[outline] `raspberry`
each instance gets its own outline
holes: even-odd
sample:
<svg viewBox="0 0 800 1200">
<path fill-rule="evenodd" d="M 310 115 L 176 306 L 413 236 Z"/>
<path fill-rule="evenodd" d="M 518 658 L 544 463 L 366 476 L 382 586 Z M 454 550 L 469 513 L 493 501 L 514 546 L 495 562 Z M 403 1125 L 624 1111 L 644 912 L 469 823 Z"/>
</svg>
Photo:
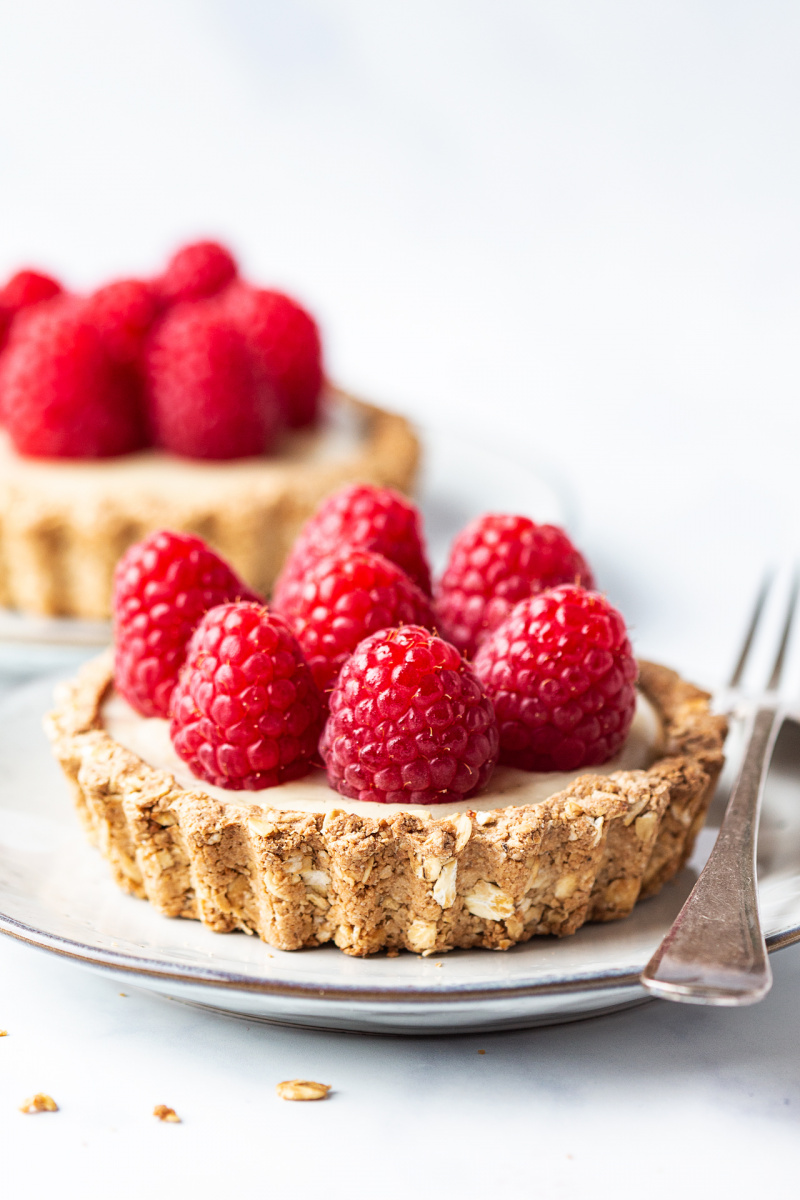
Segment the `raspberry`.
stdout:
<svg viewBox="0 0 800 1200">
<path fill-rule="evenodd" d="M 321 722 L 321 702 L 311 673 L 295 638 L 281 617 L 256 603 L 223 604 L 207 612 L 192 636 L 185 663 L 172 698 L 170 731 L 175 750 L 197 776 L 213 784 L 230 789 L 257 790 L 278 785 L 308 773 L 315 755 Z"/>
<path fill-rule="evenodd" d="M 483 641 L 473 663 L 475 672 L 493 701 L 500 730 L 500 760 L 506 764 L 536 771 L 566 771 L 604 763 L 616 754 L 626 739 L 634 715 L 637 668 L 622 616 L 603 596 L 576 586 L 560 586 L 519 602 L 501 625 Z"/>
<path fill-rule="evenodd" d="M 238 285 L 229 289 L 224 298 L 226 310 L 245 337 L 264 377 L 272 385 L 281 406 L 285 422 L 292 428 L 313 424 L 317 418 L 319 401 L 323 380 L 321 343 L 318 328 L 310 314 L 284 293 Z"/>
<path fill-rule="evenodd" d="M 0 291 L 0 352 L 6 345 L 15 316 L 23 309 L 32 307 L 61 293 L 62 289 L 60 284 L 48 276 L 32 270 L 23 270 L 11 277 Z"/>
<path fill-rule="evenodd" d="M 487 513 L 468 524 L 454 541 L 446 568 L 436 591 L 436 607 L 441 627 L 452 642 L 467 656 L 472 656 L 486 634 L 497 627 L 518 601 L 560 583 L 579 583 L 588 588 L 594 587 L 592 574 L 585 560 L 562 530 L 552 525 L 537 525 L 527 517 Z"/>
<path fill-rule="evenodd" d="M 8 280 L 0 292 L 0 305 L 15 312 L 54 297 L 63 291 L 61 285 L 51 277 L 39 272 L 27 269 L 18 272 Z"/>
<path fill-rule="evenodd" d="M 146 337 L 158 314 L 159 304 L 156 294 L 150 285 L 138 280 L 119 280 L 104 286 L 88 297 L 85 303 L 85 314 L 96 325 L 108 353 L 115 361 L 134 366 L 140 362 Z"/>
<path fill-rule="evenodd" d="M 378 632 L 362 642 L 343 667 L 330 701 L 330 713 L 320 744 L 331 786 L 346 796 L 359 800 L 396 804 L 432 804 L 463 800 L 483 787 L 491 775 L 498 753 L 498 732 L 493 706 L 473 673 L 453 646 L 417 625 Z"/>
<path fill-rule="evenodd" d="M 128 549 L 116 566 L 112 602 L 115 632 L 115 681 L 117 689 L 134 708 L 144 716 L 168 716 L 170 698 L 193 631 L 205 613 L 214 606 L 236 599 L 259 600 L 227 565 L 197 536 L 161 531 L 152 534 Z"/>
<path fill-rule="evenodd" d="M 279 609 L 283 607 L 284 595 L 304 579 L 312 563 L 346 545 L 376 552 L 398 565 L 426 594 L 430 596 L 430 574 L 423 545 L 419 512 L 409 501 L 391 489 L 368 484 L 351 484 L 342 488 L 327 498 L 303 527 L 284 566 L 274 590 L 274 604 Z"/>
<path fill-rule="evenodd" d="M 15 326 L 3 357 L 2 384 L 2 410 L 13 444 L 19 453 L 39 457 L 97 458 L 123 454 L 140 448 L 147 442 L 140 394 L 131 377 L 108 357 L 96 327 L 86 316 L 80 302 L 64 298 L 25 313 Z"/>
<path fill-rule="evenodd" d="M 353 548 L 345 548 L 315 562 L 302 580 L 284 589 L 280 605 L 274 605 L 286 618 L 301 645 L 321 693 L 325 696 L 332 690 L 342 665 L 363 639 L 378 630 L 401 625 L 418 625 L 433 629 L 436 622 L 429 600 L 401 569 L 380 554 Z"/>
<path fill-rule="evenodd" d="M 233 256 L 224 246 L 212 241 L 202 241 L 185 246 L 178 250 L 169 261 L 166 269 L 157 284 L 161 297 L 169 304 L 209 297 L 219 292 L 236 278 L 238 268 Z"/>
<path fill-rule="evenodd" d="M 243 337 L 224 316 L 214 299 L 179 306 L 168 312 L 148 342 L 145 363 L 149 416 L 155 442 L 174 453 L 194 458 L 229 459 L 262 454 L 270 448 L 277 430 L 278 410 L 274 396 L 260 383 Z"/>
</svg>

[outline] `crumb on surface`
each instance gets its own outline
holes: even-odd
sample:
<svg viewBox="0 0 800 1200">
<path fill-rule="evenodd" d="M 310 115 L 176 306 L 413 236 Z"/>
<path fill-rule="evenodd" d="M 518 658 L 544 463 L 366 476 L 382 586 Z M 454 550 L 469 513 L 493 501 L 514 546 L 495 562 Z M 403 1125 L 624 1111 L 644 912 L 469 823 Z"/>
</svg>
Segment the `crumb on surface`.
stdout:
<svg viewBox="0 0 800 1200">
<path fill-rule="evenodd" d="M 23 1113 L 30 1114 L 44 1112 L 53 1112 L 58 1111 L 58 1106 L 51 1096 L 43 1093 L 37 1093 L 24 1101 L 19 1110 Z"/>
<path fill-rule="evenodd" d="M 278 1096 L 284 1100 L 297 1101 L 313 1101 L 326 1099 L 331 1090 L 331 1086 L 313 1081 L 296 1079 L 284 1081 L 277 1084 L 276 1089 Z"/>
<path fill-rule="evenodd" d="M 120 992 L 119 995 L 120 997 L 127 998 L 127 994 L 125 993 Z"/>
<path fill-rule="evenodd" d="M 0 1037 L 3 1037 L 8 1036 L 8 1031 L 4 1029 L 0 1029 Z"/>
<path fill-rule="evenodd" d="M 478 1052 L 479 1055 L 485 1055 L 486 1053 L 487 1052 L 483 1049 L 479 1049 Z"/>
<path fill-rule="evenodd" d="M 181 1119 L 176 1113 L 174 1109 L 163 1104 L 157 1104 L 153 1110 L 153 1115 L 163 1122 L 180 1123 Z"/>
</svg>

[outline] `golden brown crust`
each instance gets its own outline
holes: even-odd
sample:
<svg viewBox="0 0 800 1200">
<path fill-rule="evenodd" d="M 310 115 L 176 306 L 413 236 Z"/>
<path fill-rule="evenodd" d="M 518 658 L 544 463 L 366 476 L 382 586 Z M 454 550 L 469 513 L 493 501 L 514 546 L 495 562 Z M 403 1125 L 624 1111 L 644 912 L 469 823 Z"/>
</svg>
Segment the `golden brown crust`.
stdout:
<svg viewBox="0 0 800 1200">
<path fill-rule="evenodd" d="M 280 471 L 281 459 L 265 457 L 263 478 L 249 461 L 241 473 L 230 462 L 220 465 L 216 477 L 225 482 L 221 488 L 208 488 L 210 464 L 197 464 L 197 482 L 185 487 L 174 487 L 174 467 L 166 460 L 162 487 L 159 473 L 148 476 L 146 484 L 125 487 L 112 471 L 107 484 L 62 488 L 58 482 L 62 464 L 40 464 L 0 477 L 0 605 L 38 614 L 102 618 L 109 615 L 111 583 L 116 562 L 127 547 L 156 528 L 168 528 L 200 535 L 230 562 L 247 583 L 262 594 L 267 594 L 299 529 L 323 497 L 345 482 L 357 480 L 409 490 L 413 486 L 419 457 L 419 443 L 407 420 L 330 388 L 328 404 L 348 413 L 359 430 L 353 451 L 337 459 L 288 460 Z M 86 463 L 88 480 L 94 465 Z M 74 474 L 75 463 L 64 468 Z"/>
<path fill-rule="evenodd" d="M 197 918 L 214 931 L 248 930 L 284 951 L 332 942 L 353 956 L 403 948 L 429 955 L 458 947 L 508 948 L 537 934 L 571 935 L 587 920 L 612 920 L 628 915 L 639 896 L 653 894 L 688 858 L 722 766 L 726 719 L 710 714 L 707 695 L 663 667 L 642 663 L 640 686 L 659 712 L 664 727 L 665 753 L 650 769 L 579 777 L 570 787 L 539 804 L 441 818 L 403 813 L 383 818 L 361 817 L 337 810 L 325 815 L 281 812 L 234 799 L 219 802 L 197 789 L 184 789 L 166 772 L 155 770 L 113 740 L 101 727 L 100 708 L 111 681 L 110 657 L 106 654 L 88 665 L 62 693 L 56 710 L 47 717 L 46 728 L 90 837 L 110 863 L 115 880 L 124 891 L 149 900 L 165 915 Z"/>
</svg>

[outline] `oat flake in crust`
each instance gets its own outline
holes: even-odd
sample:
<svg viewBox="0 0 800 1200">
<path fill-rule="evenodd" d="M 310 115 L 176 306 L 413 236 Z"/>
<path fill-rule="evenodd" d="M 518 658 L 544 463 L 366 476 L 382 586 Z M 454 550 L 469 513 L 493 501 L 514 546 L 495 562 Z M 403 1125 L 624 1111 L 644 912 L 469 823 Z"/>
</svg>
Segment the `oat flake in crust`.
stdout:
<svg viewBox="0 0 800 1200">
<path fill-rule="evenodd" d="M 326 815 L 284 812 L 238 800 L 222 801 L 204 794 L 200 780 L 191 791 L 114 741 L 101 725 L 100 709 L 113 680 L 109 654 L 85 665 L 76 680 L 65 688 L 45 725 L 89 837 L 110 863 L 114 879 L 124 891 L 149 900 L 163 915 L 198 919 L 214 931 L 248 930 L 282 951 L 333 943 L 352 956 L 402 948 L 428 955 L 459 947 L 506 948 L 540 934 L 570 935 L 586 921 L 607 921 L 627 916 L 637 899 L 654 893 L 681 868 L 691 852 L 722 767 L 726 719 L 709 713 L 709 696 L 664 667 L 642 662 L 639 686 L 659 714 L 663 728 L 663 754 L 649 769 L 580 776 L 568 788 L 537 804 L 441 817 L 406 813 L 374 818 L 333 810 Z"/>
<path fill-rule="evenodd" d="M 408 491 L 413 486 L 419 455 L 419 443 L 407 420 L 329 388 L 322 408 L 350 434 L 336 454 L 314 453 L 327 434 L 311 430 L 290 432 L 276 455 L 220 462 L 187 460 L 152 450 L 107 460 L 37 460 L 18 457 L 0 429 L 0 605 L 31 613 L 102 619 L 110 614 L 111 583 L 115 564 L 127 548 L 157 528 L 199 534 L 256 592 L 267 595 L 300 527 L 323 498 L 345 482 L 361 481 Z"/>
</svg>

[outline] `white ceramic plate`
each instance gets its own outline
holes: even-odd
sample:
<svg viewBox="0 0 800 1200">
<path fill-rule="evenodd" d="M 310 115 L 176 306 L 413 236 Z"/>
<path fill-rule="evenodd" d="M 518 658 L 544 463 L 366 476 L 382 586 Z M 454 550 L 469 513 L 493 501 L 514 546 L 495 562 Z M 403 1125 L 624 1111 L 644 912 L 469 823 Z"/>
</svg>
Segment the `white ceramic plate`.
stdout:
<svg viewBox="0 0 800 1200">
<path fill-rule="evenodd" d="M 213 934 L 196 922 L 162 918 L 150 905 L 119 893 L 101 856 L 88 845 L 72 811 L 67 789 L 46 743 L 40 720 L 50 701 L 53 681 L 41 681 L 12 693 L 0 707 L 0 931 L 123 981 L 170 997 L 257 1019 L 322 1028 L 421 1034 L 522 1027 L 567 1020 L 640 1002 L 645 996 L 637 976 L 683 902 L 714 838 L 718 802 L 690 867 L 658 897 L 643 903 L 624 922 L 588 927 L 568 939 L 538 939 L 504 953 L 461 951 L 426 959 L 410 954 L 365 960 L 349 958 L 333 947 L 290 953 L 270 949 L 252 936 Z M 800 939 L 800 806 L 798 792 L 800 725 L 789 724 L 782 733 L 765 803 L 760 838 L 760 883 L 763 919 L 772 949 Z"/>
</svg>

